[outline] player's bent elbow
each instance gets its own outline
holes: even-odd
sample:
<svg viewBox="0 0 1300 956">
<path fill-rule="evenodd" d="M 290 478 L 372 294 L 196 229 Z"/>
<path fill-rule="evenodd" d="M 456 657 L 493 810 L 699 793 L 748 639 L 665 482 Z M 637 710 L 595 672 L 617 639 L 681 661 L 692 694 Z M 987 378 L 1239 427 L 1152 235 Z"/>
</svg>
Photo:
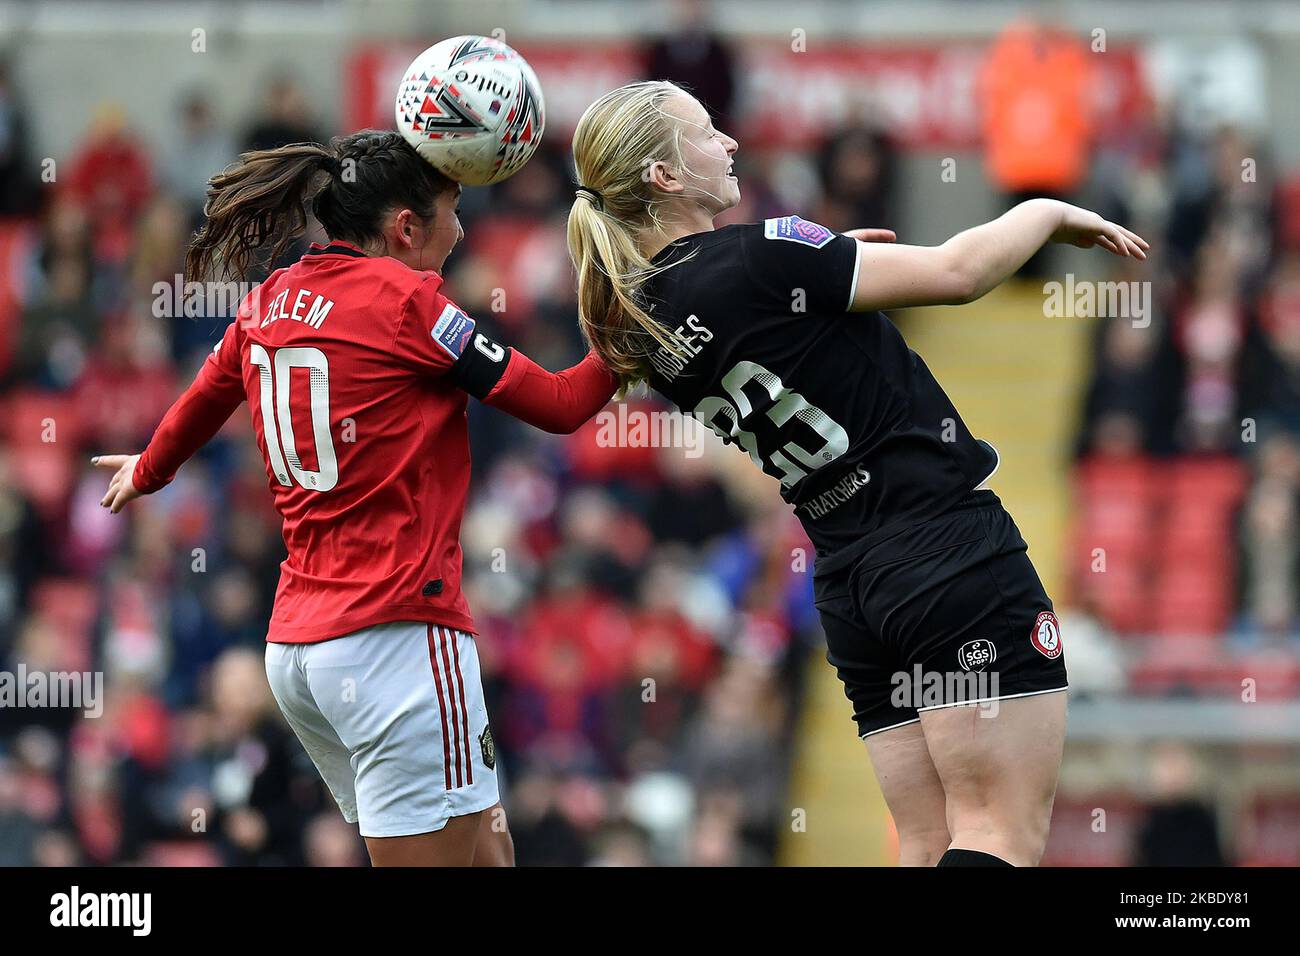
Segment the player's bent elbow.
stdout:
<svg viewBox="0 0 1300 956">
<path fill-rule="evenodd" d="M 945 304 L 952 305 L 964 305 L 979 299 L 988 291 L 980 277 L 972 270 L 958 267 L 949 271 L 943 279 Z"/>
<path fill-rule="evenodd" d="M 966 246 L 955 238 L 932 250 L 933 256 L 929 262 L 928 281 L 935 305 L 962 305 L 976 300 L 987 292 L 986 278 L 977 258 Z"/>
<path fill-rule="evenodd" d="M 549 434 L 562 435 L 567 435 L 575 433 L 588 418 L 564 417 L 538 417 L 528 420 L 529 424 Z"/>
<path fill-rule="evenodd" d="M 563 434 L 568 435 L 576 432 L 592 417 L 588 415 L 580 418 L 571 418 L 559 423 L 552 431 L 556 434 Z"/>
</svg>

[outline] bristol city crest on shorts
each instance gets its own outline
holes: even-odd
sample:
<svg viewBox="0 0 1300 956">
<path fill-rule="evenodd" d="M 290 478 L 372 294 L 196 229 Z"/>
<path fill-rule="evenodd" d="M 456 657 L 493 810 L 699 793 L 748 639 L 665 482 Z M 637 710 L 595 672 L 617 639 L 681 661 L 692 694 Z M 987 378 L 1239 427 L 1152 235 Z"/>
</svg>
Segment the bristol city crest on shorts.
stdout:
<svg viewBox="0 0 1300 956">
<path fill-rule="evenodd" d="M 969 672 L 979 672 L 996 660 L 996 647 L 992 642 L 986 639 L 978 639 L 967 642 L 959 648 L 958 656 L 960 667 Z"/>
<path fill-rule="evenodd" d="M 1059 623 L 1055 614 L 1050 611 L 1043 611 L 1038 614 L 1035 624 L 1030 634 L 1030 640 L 1035 649 L 1049 659 L 1057 659 L 1063 652 Z"/>
</svg>

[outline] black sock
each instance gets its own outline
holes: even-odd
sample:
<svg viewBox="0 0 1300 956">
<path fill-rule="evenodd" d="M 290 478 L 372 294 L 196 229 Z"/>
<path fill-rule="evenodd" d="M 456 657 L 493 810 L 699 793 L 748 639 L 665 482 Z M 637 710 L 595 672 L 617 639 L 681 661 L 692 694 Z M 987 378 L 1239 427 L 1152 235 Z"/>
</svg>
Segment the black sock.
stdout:
<svg viewBox="0 0 1300 956">
<path fill-rule="evenodd" d="M 993 855 L 973 850 L 952 848 L 946 851 L 936 865 L 940 867 L 953 866 L 983 866 L 1012 867 L 1012 864 Z"/>
</svg>

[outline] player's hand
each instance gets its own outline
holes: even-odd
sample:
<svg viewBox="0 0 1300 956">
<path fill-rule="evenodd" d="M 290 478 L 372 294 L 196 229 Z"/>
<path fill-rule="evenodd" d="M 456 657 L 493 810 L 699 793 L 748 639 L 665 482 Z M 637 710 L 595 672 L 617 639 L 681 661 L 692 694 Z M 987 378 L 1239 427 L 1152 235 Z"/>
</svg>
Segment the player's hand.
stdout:
<svg viewBox="0 0 1300 956">
<path fill-rule="evenodd" d="M 880 228 L 860 228 L 846 231 L 844 235 L 865 242 L 877 242 L 892 243 L 897 241 L 896 233 L 892 230 Z"/>
<path fill-rule="evenodd" d="M 114 473 L 110 481 L 107 492 L 101 501 L 101 506 L 109 508 L 112 513 L 117 513 L 130 501 L 142 496 L 133 483 L 133 472 L 141 455 L 135 455 L 103 455 L 92 458 L 92 465 L 99 468 L 112 469 Z"/>
<path fill-rule="evenodd" d="M 1085 249 L 1099 246 L 1119 256 L 1131 256 L 1145 260 L 1149 244 L 1135 233 L 1119 225 L 1104 219 L 1097 213 L 1061 202 L 1063 220 L 1051 237 L 1053 242 L 1073 245 Z"/>
</svg>

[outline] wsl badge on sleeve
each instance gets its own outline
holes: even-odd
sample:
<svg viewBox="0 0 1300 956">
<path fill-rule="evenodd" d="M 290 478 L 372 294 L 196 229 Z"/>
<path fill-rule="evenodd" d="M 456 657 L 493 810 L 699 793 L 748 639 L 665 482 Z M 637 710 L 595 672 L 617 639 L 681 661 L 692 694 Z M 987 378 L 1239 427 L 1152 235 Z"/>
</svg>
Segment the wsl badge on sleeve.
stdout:
<svg viewBox="0 0 1300 956">
<path fill-rule="evenodd" d="M 822 225 L 803 219 L 796 215 L 767 219 L 764 224 L 765 238 L 773 240 L 783 240 L 796 242 L 820 249 L 830 242 L 835 235 L 833 231 Z"/>
<path fill-rule="evenodd" d="M 451 303 L 447 303 L 435 324 L 431 333 L 433 340 L 455 359 L 459 359 L 474 333 L 475 321 Z"/>
</svg>

